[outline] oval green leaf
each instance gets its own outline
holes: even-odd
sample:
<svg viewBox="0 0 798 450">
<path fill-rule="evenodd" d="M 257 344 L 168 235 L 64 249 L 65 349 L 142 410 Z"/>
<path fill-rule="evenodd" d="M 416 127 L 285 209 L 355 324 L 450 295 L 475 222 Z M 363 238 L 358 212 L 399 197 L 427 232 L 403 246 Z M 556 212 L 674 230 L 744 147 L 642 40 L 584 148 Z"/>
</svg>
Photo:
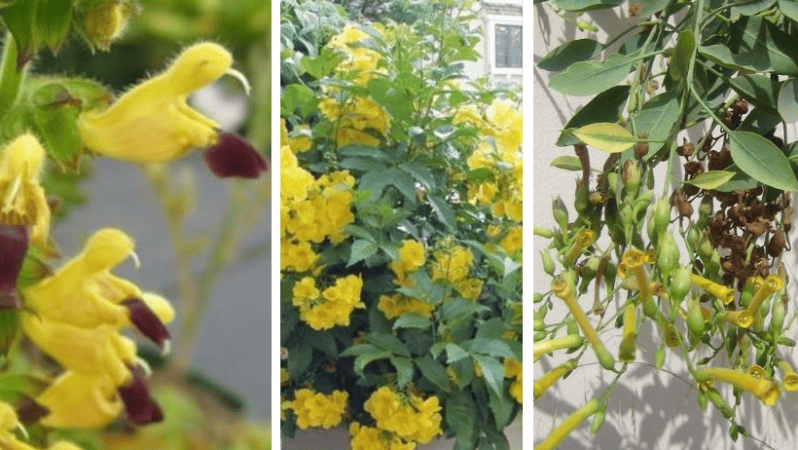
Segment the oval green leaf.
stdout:
<svg viewBox="0 0 798 450">
<path fill-rule="evenodd" d="M 619 153 L 630 149 L 638 140 L 627 130 L 618 124 L 610 123 L 596 123 L 585 126 L 573 131 L 574 135 L 586 144 L 608 153 Z"/>
<path fill-rule="evenodd" d="M 798 82 L 795 78 L 784 83 L 779 93 L 777 103 L 777 108 L 779 113 L 786 122 L 790 123 L 798 121 Z"/>
<path fill-rule="evenodd" d="M 755 133 L 744 131 L 734 131 L 729 135 L 731 156 L 738 168 L 761 183 L 786 191 L 798 191 L 798 182 L 787 158 L 771 141 Z"/>
<path fill-rule="evenodd" d="M 573 156 L 561 156 L 555 159 L 551 162 L 551 166 L 565 170 L 576 171 L 581 171 L 582 169 L 581 162 L 577 157 Z"/>
<path fill-rule="evenodd" d="M 552 77 L 549 83 L 551 88 L 565 95 L 580 96 L 586 96 L 599 93 L 619 84 L 629 73 L 634 62 L 632 58 L 618 54 L 612 54 L 604 62 L 590 61 L 574 63 L 565 71 Z"/>
<path fill-rule="evenodd" d="M 685 181 L 686 184 L 690 184 L 706 190 L 713 190 L 720 187 L 732 179 L 737 174 L 733 171 L 711 170 L 703 173 L 698 176 L 693 180 Z"/>
<path fill-rule="evenodd" d="M 574 63 L 587 60 L 597 55 L 603 50 L 603 45 L 594 40 L 585 38 L 566 42 L 560 45 L 551 51 L 538 61 L 538 67 L 548 71 L 559 71 L 564 70 Z"/>
<path fill-rule="evenodd" d="M 673 79 L 678 81 L 686 78 L 688 71 L 690 62 L 693 56 L 696 44 L 695 36 L 692 30 L 682 30 L 679 34 L 668 69 L 669 73 Z"/>
</svg>

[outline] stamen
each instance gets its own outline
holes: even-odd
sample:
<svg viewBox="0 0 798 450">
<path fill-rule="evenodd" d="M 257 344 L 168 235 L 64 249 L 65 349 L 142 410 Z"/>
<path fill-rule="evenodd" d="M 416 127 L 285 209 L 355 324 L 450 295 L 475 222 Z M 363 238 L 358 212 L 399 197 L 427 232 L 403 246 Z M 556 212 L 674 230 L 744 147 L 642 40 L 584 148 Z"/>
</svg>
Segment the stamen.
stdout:
<svg viewBox="0 0 798 450">
<path fill-rule="evenodd" d="M 16 427 L 22 434 L 24 436 L 25 440 L 30 440 L 30 437 L 26 429 L 21 422 L 17 422 Z"/>
<path fill-rule="evenodd" d="M 244 74 L 237 70 L 232 68 L 227 70 L 226 74 L 230 75 L 240 81 L 244 88 L 246 96 L 249 96 L 251 91 L 251 87 L 247 79 Z"/>
<path fill-rule="evenodd" d="M 18 194 L 21 186 L 22 180 L 21 176 L 17 176 L 13 181 L 4 198 L 3 203 L 3 209 L 9 207 Z"/>
<path fill-rule="evenodd" d="M 134 264 L 134 268 L 137 270 L 139 270 L 141 266 L 141 263 L 139 258 L 135 251 L 132 251 L 130 255 L 131 259 L 133 259 Z"/>
<path fill-rule="evenodd" d="M 168 355 L 171 351 L 171 340 L 168 339 L 163 342 L 161 350 L 161 355 L 164 356 Z"/>
<path fill-rule="evenodd" d="M 135 361 L 136 365 L 137 366 L 142 369 L 146 378 L 150 378 L 153 372 L 147 361 L 143 359 L 140 357 L 136 357 Z"/>
</svg>

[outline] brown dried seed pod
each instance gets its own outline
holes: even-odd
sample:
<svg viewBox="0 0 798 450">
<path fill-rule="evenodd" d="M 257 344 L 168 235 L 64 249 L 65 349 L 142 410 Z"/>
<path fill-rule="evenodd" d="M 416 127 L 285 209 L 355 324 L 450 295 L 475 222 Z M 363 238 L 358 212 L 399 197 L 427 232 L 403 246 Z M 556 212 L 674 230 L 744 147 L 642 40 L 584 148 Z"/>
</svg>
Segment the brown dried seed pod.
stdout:
<svg viewBox="0 0 798 450">
<path fill-rule="evenodd" d="M 690 218 L 693 213 L 694 209 L 692 205 L 682 192 L 681 190 L 676 190 L 671 197 L 670 201 L 671 205 L 676 207 L 680 217 L 685 217 Z"/>
<path fill-rule="evenodd" d="M 748 109 L 748 104 L 746 100 L 742 99 L 738 99 L 733 103 L 732 107 L 732 111 L 734 114 L 741 115 L 747 113 L 749 108 Z"/>
<path fill-rule="evenodd" d="M 647 154 L 649 150 L 649 146 L 647 142 L 638 142 L 637 144 L 636 142 L 634 149 L 635 149 L 635 153 L 639 158 L 643 158 Z"/>
<path fill-rule="evenodd" d="M 745 227 L 747 232 L 751 234 L 755 240 L 756 239 L 768 230 L 768 224 L 764 222 L 760 221 L 748 222 Z"/>
<path fill-rule="evenodd" d="M 686 142 L 682 145 L 677 147 L 676 151 L 678 155 L 679 155 L 686 158 L 690 157 L 694 152 L 695 151 L 695 147 L 692 143 L 688 142 Z"/>
<path fill-rule="evenodd" d="M 684 164 L 685 175 L 687 175 L 692 179 L 704 172 L 704 168 L 700 161 L 691 161 Z"/>
<path fill-rule="evenodd" d="M 783 230 L 777 229 L 773 235 L 770 239 L 767 246 L 767 254 L 772 257 L 776 257 L 780 256 L 782 252 L 786 245 L 786 239 Z"/>
</svg>

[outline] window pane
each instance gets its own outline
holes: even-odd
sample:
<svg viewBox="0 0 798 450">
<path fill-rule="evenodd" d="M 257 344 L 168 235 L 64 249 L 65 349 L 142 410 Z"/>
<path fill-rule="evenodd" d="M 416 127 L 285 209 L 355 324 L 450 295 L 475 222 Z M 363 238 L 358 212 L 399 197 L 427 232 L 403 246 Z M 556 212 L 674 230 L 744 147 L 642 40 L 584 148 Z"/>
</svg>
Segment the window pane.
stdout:
<svg viewBox="0 0 798 450">
<path fill-rule="evenodd" d="M 522 27 L 519 25 L 506 25 L 496 24 L 495 29 L 496 59 L 496 68 L 522 68 Z"/>
</svg>

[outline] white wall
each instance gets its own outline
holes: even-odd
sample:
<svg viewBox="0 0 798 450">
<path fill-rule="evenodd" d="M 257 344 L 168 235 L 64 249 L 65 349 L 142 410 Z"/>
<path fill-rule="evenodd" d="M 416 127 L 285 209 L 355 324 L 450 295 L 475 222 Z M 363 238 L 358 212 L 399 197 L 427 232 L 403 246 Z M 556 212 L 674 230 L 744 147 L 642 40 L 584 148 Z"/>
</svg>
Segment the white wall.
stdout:
<svg viewBox="0 0 798 450">
<path fill-rule="evenodd" d="M 587 424 L 578 429 L 561 445 L 562 449 L 737 449 L 769 448 L 758 442 L 741 437 L 735 444 L 728 436 L 729 423 L 710 405 L 706 413 L 699 410 L 693 385 L 682 380 L 691 380 L 678 356 L 669 352 L 665 367 L 677 375 L 661 371 L 656 374 L 652 367 L 633 363 L 622 378 L 608 407 L 605 424 L 596 436 L 590 435 Z M 573 202 L 575 173 L 552 168 L 549 162 L 560 155 L 573 155 L 573 149 L 554 147 L 560 130 L 575 111 L 588 101 L 590 97 L 568 98 L 546 87 L 551 73 L 535 67 L 533 96 L 534 108 L 534 210 L 533 222 L 537 226 L 552 227 L 551 200 L 559 194 L 569 207 Z M 594 364 L 578 369 L 534 403 L 534 441 L 538 442 L 568 415 L 588 400 L 600 394 L 612 379 Z M 795 393 L 783 393 L 776 407 L 768 408 L 750 396 L 745 396 L 738 412 L 738 420 L 750 433 L 777 449 L 795 448 L 798 441 L 795 431 L 798 427 L 798 401 Z M 567 24 L 544 5 L 527 6 L 534 10 L 534 63 L 564 41 L 587 36 L 604 41 L 607 35 L 601 32 L 594 35 L 577 30 L 573 24 Z M 613 35 L 631 24 L 624 10 L 619 18 L 617 9 L 589 13 L 585 18 Z M 547 240 L 534 237 L 534 291 L 543 292 L 548 290 L 550 279 L 540 268 L 538 252 L 548 244 Z M 644 329 L 638 344 L 638 361 L 652 362 L 658 339 L 649 327 Z M 567 359 L 562 356 L 544 358 L 534 365 L 535 379 Z M 615 332 L 609 331 L 603 338 L 610 352 L 616 353 L 619 341 L 607 338 Z M 592 167 L 600 167 L 605 158 L 591 150 Z M 734 401 L 730 390 L 725 385 L 719 389 L 728 401 Z M 595 358 L 589 350 L 580 363 L 594 362 Z M 790 255 L 787 259 L 789 267 L 797 267 L 795 255 Z M 558 315 L 549 312 L 547 323 L 563 315 L 562 309 Z M 789 131 L 789 141 L 795 140 L 796 132 L 794 124 Z M 583 307 L 588 310 L 592 300 L 583 297 Z M 798 362 L 797 353 L 786 357 Z M 796 309 L 792 304 L 790 314 Z"/>
</svg>

